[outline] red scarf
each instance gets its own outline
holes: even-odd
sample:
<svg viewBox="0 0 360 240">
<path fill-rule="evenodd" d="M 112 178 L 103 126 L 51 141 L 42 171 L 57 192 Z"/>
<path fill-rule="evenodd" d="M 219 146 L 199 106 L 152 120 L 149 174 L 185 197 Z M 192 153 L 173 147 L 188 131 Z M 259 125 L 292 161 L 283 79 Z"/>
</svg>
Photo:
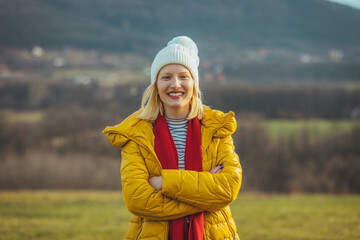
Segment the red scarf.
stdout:
<svg viewBox="0 0 360 240">
<path fill-rule="evenodd" d="M 155 138 L 155 151 L 162 165 L 163 169 L 178 169 L 178 159 L 177 150 L 164 116 L 159 115 L 153 126 L 153 130 Z M 203 213 L 200 213 L 189 216 L 189 229 L 185 217 L 169 221 L 169 239 L 174 240 L 203 240 L 204 224 L 204 217 Z M 185 169 L 201 172 L 202 170 L 201 134 L 200 122 L 197 117 L 188 121 L 188 125 L 185 150 Z"/>
</svg>

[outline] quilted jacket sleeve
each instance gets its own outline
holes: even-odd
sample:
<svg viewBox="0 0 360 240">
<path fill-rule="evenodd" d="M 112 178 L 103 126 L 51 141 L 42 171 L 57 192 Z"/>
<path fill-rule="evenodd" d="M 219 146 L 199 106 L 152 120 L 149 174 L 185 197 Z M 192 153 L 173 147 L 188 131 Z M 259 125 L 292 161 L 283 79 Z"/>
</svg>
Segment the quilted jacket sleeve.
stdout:
<svg viewBox="0 0 360 240">
<path fill-rule="evenodd" d="M 129 141 L 122 149 L 121 175 L 123 192 L 125 202 L 129 211 L 137 216 L 155 220 L 171 220 L 201 212 L 199 208 L 181 202 L 164 195 L 159 191 L 155 190 L 148 182 L 150 176 L 143 157 L 140 153 L 138 145 L 134 141 Z"/>
<path fill-rule="evenodd" d="M 235 200 L 241 185 L 242 175 L 242 171 L 237 154 L 234 151 L 233 141 L 230 135 L 229 137 L 220 138 L 217 153 L 217 158 L 216 162 L 220 164 L 222 163 L 224 167 L 220 173 L 216 174 L 212 174 L 208 172 L 201 172 L 182 170 L 184 171 L 174 170 L 162 170 L 163 183 L 162 188 L 162 193 L 165 195 L 170 197 L 197 207 L 205 211 L 216 211 L 225 207 Z"/>
</svg>

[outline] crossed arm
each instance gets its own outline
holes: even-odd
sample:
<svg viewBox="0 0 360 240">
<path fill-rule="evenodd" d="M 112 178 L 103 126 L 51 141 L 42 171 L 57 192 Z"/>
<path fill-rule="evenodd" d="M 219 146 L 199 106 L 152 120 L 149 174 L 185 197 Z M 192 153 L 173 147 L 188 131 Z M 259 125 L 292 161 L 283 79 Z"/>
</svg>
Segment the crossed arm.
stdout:
<svg viewBox="0 0 360 240">
<path fill-rule="evenodd" d="M 130 212 L 138 216 L 155 220 L 170 220 L 205 211 L 217 211 L 231 203 L 236 198 L 241 182 L 241 169 L 237 155 L 234 151 L 231 137 L 227 138 L 221 139 L 218 147 L 217 162 L 222 165 L 213 167 L 209 172 L 200 172 L 184 170 L 161 170 L 161 176 L 154 177 L 150 177 L 147 167 L 136 143 L 130 141 L 122 151 L 122 162 L 121 171 L 123 190 L 125 202 Z"/>
<path fill-rule="evenodd" d="M 162 176 L 152 176 L 154 177 L 150 177 L 148 181 L 150 185 L 154 188 L 159 191 L 162 189 Z M 217 165 L 210 170 L 209 172 L 212 174 L 220 173 L 223 168 L 223 164 L 219 165 Z"/>
</svg>

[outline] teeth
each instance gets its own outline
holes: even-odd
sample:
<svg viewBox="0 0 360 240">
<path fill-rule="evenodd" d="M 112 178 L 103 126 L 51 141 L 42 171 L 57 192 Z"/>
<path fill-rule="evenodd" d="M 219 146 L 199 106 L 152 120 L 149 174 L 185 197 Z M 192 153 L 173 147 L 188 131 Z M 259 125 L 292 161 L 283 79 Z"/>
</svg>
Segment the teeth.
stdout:
<svg viewBox="0 0 360 240">
<path fill-rule="evenodd" d="M 169 93 L 170 96 L 178 96 L 182 95 L 182 93 Z"/>
</svg>

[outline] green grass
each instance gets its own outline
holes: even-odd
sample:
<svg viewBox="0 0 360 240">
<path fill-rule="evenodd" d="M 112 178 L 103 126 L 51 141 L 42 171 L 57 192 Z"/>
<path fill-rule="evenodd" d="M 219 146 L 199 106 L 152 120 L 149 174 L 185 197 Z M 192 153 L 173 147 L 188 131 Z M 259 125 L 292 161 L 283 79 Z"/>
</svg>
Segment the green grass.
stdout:
<svg viewBox="0 0 360 240">
<path fill-rule="evenodd" d="M 288 120 L 280 119 L 278 120 L 267 120 L 262 123 L 269 135 L 271 139 L 277 142 L 281 140 L 287 140 L 300 141 L 305 137 L 312 143 L 332 136 L 350 131 L 356 125 L 352 121 L 346 120 Z M 307 136 L 303 136 L 306 132 Z M 305 132 L 302 130 L 307 130 Z"/>
<path fill-rule="evenodd" d="M 36 239 L 40 240 L 44 239 L 75 239 L 79 240 L 96 239 L 120 239 L 119 237 L 123 236 L 128 223 L 128 213 L 122 199 L 120 192 L 89 192 L 83 191 L 77 192 L 23 191 L 18 192 L 0 192 L 0 240 Z"/>
<path fill-rule="evenodd" d="M 123 239 L 128 222 L 129 214 L 122 199 L 120 192 L 102 191 L 1 191 L 0 196 L 0 240 L 53 239 L 100 240 Z M 242 240 L 273 239 L 349 239 L 360 239 L 360 196 L 354 195 L 344 196 L 322 195 L 269 195 L 240 193 L 237 200 L 232 205 L 232 212 L 238 228 L 238 232 Z"/>
<path fill-rule="evenodd" d="M 232 205 L 233 215 L 238 227 L 238 231 L 241 238 L 249 240 L 262 239 L 289 239 L 293 240 L 308 239 L 314 240 L 321 239 L 335 240 L 346 239 L 360 239 L 360 211 L 359 207 L 360 201 L 360 196 L 309 195 L 262 195 L 258 196 L 254 195 L 240 194 L 237 200 Z"/>
</svg>

